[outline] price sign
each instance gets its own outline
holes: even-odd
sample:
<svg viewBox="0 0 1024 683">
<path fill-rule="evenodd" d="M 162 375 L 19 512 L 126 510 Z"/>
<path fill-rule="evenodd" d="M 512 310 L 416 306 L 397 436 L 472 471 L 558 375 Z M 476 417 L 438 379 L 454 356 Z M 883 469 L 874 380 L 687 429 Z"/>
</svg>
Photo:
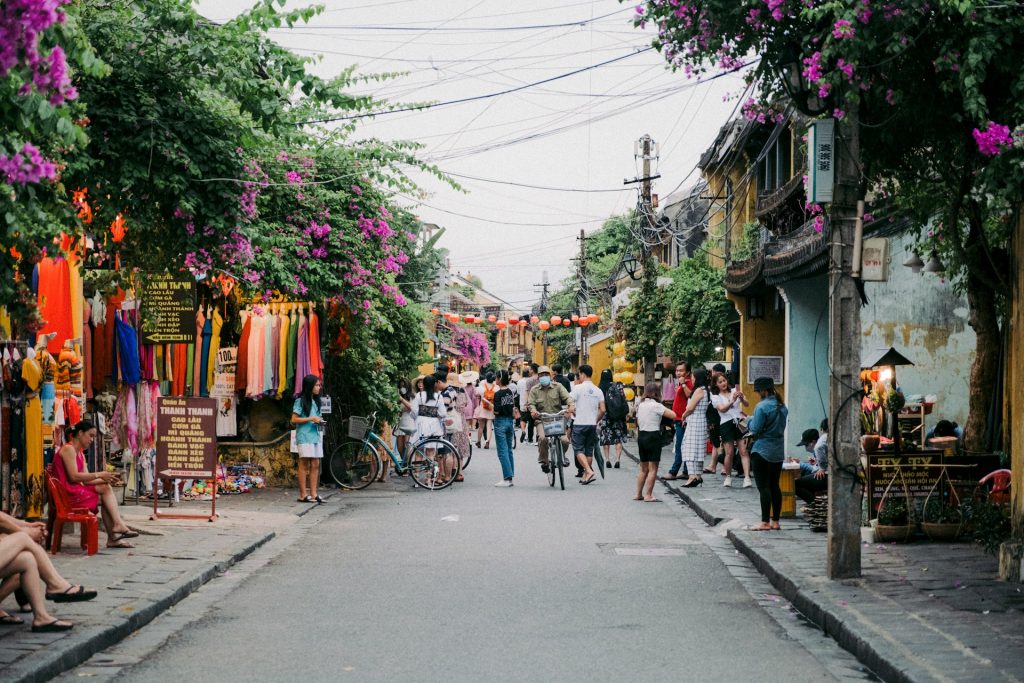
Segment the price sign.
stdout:
<svg viewBox="0 0 1024 683">
<path fill-rule="evenodd" d="M 166 477 L 199 478 L 213 477 L 217 464 L 216 421 L 216 400 L 211 398 L 168 398 L 158 398 L 157 430 L 157 472 Z"/>
</svg>

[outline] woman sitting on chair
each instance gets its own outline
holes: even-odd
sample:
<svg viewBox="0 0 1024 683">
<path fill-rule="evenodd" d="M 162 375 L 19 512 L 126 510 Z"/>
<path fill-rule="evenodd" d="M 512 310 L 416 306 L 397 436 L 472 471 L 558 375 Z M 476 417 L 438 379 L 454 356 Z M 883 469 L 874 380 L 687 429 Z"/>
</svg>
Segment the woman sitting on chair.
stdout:
<svg viewBox="0 0 1024 683">
<path fill-rule="evenodd" d="M 61 448 L 53 463 L 54 475 L 65 489 L 73 507 L 95 511 L 99 508 L 108 539 L 107 548 L 131 548 L 135 546 L 125 540 L 140 535 L 128 527 L 120 516 L 117 502 L 111 485 L 119 481 L 115 472 L 90 472 L 85 470 L 84 451 L 90 447 L 96 436 L 96 428 L 90 421 L 83 420 L 70 429 L 71 440 Z"/>
</svg>

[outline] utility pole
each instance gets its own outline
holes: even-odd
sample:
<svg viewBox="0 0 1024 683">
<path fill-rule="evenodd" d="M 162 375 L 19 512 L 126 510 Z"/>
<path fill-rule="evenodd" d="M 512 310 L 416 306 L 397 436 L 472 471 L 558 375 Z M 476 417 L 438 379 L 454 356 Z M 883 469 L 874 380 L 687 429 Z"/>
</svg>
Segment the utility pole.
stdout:
<svg viewBox="0 0 1024 683">
<path fill-rule="evenodd" d="M 834 145 L 837 166 L 835 193 L 831 209 L 829 284 L 830 288 L 829 363 L 832 372 L 829 394 L 829 443 L 832 459 L 828 479 L 828 497 L 827 575 L 831 580 L 859 577 L 861 573 L 861 487 L 857 475 L 860 464 L 859 424 L 860 396 L 860 302 L 855 280 L 851 275 L 854 258 L 854 242 L 857 220 L 857 203 L 861 196 L 861 186 L 858 106 L 853 106 L 838 124 L 840 145 Z"/>
<path fill-rule="evenodd" d="M 577 278 L 578 282 L 577 301 L 577 313 L 581 317 L 589 314 L 588 303 L 588 289 L 586 277 L 586 241 L 585 230 L 581 229 L 578 239 L 580 243 L 580 253 L 577 265 Z M 587 342 L 587 326 L 581 326 L 577 328 L 579 336 L 579 365 L 586 364 L 589 358 L 589 350 Z"/>
<path fill-rule="evenodd" d="M 547 311 L 549 284 L 547 270 L 542 273 L 542 282 L 533 286 L 541 288 L 540 313 L 541 319 Z M 547 366 L 548 360 L 548 348 L 545 340 L 546 335 L 542 335 L 542 341 L 541 339 L 543 358 L 543 364 Z"/>
<path fill-rule="evenodd" d="M 650 135 L 645 134 L 640 140 L 642 167 L 640 208 L 642 213 L 640 230 L 642 238 L 641 245 L 643 276 L 640 295 L 645 298 L 657 297 L 657 268 L 653 255 L 647 245 L 646 234 L 655 234 L 655 229 L 652 194 L 651 160 L 656 157 L 653 152 L 654 142 Z M 652 347 L 644 357 L 644 370 L 645 384 L 654 380 L 655 366 L 657 362 L 657 349 Z"/>
</svg>

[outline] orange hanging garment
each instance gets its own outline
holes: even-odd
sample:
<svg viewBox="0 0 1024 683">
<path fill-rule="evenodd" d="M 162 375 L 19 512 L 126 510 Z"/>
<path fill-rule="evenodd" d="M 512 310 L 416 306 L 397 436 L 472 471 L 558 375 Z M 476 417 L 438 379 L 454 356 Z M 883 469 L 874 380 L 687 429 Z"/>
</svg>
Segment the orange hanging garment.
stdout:
<svg viewBox="0 0 1024 683">
<path fill-rule="evenodd" d="M 62 349 L 64 341 L 74 338 L 69 266 L 66 260 L 47 257 L 41 260 L 38 265 L 38 291 L 37 300 L 44 323 L 38 334 L 43 335 L 53 332 L 58 333 L 48 343 L 47 350 L 53 355 L 58 355 Z"/>
</svg>

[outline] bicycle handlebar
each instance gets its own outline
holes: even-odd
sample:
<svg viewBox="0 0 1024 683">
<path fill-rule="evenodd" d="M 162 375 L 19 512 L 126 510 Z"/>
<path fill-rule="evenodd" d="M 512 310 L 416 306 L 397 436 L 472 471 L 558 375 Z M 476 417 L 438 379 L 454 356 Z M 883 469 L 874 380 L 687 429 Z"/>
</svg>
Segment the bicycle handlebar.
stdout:
<svg viewBox="0 0 1024 683">
<path fill-rule="evenodd" d="M 563 408 L 562 410 L 556 413 L 550 413 L 538 412 L 538 413 L 542 419 L 547 418 L 556 419 L 554 418 L 564 417 L 567 411 L 567 408 Z"/>
</svg>

